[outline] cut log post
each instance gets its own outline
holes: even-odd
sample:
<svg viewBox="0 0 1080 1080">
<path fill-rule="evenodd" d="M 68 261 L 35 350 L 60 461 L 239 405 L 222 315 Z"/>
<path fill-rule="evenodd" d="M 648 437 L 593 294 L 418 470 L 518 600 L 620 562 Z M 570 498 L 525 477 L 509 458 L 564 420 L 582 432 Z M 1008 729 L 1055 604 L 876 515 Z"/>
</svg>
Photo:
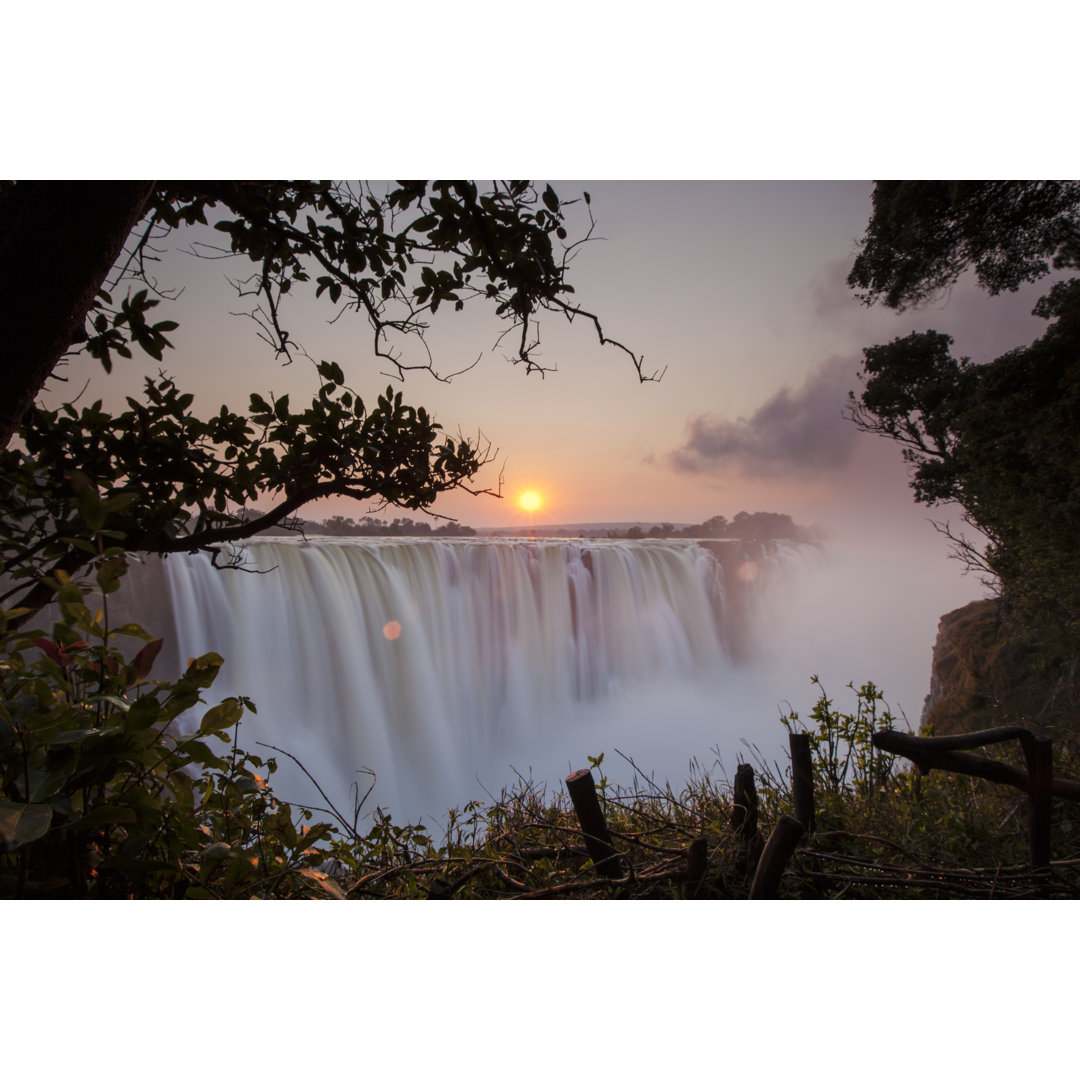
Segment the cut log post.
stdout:
<svg viewBox="0 0 1080 1080">
<path fill-rule="evenodd" d="M 687 867 L 684 888 L 684 899 L 696 899 L 701 895 L 703 881 L 707 865 L 707 841 L 703 835 L 691 842 L 687 851 Z"/>
<path fill-rule="evenodd" d="M 1029 777 L 1028 795 L 1031 863 L 1037 869 L 1048 867 L 1050 862 L 1051 802 L 1053 783 L 1053 760 L 1051 739 L 1035 737 L 1025 748 Z"/>
<path fill-rule="evenodd" d="M 757 830 L 758 806 L 753 767 L 748 764 L 740 764 L 737 768 L 733 790 L 733 804 L 731 816 L 731 826 L 737 838 L 745 842 Z"/>
<path fill-rule="evenodd" d="M 761 850 L 762 843 L 758 830 L 758 802 L 753 767 L 746 763 L 738 765 L 733 787 L 733 801 L 730 823 L 735 835 L 736 845 L 735 873 L 745 878 L 749 876 Z"/>
<path fill-rule="evenodd" d="M 621 876 L 617 853 L 612 845 L 612 840 L 597 796 L 591 769 L 580 769 L 566 777 L 565 783 L 582 830 L 586 847 L 598 873 L 609 878 L 617 878 Z"/>
<path fill-rule="evenodd" d="M 814 784 L 810 737 L 809 733 L 798 733 L 790 732 L 789 737 L 789 744 L 792 768 L 792 789 L 794 817 L 802 823 L 807 834 L 813 833 L 815 826 Z"/>
<path fill-rule="evenodd" d="M 767 842 L 759 860 L 749 895 L 749 899 L 776 899 L 781 876 L 804 833 L 803 825 L 796 819 L 784 814 L 776 824 Z"/>
</svg>

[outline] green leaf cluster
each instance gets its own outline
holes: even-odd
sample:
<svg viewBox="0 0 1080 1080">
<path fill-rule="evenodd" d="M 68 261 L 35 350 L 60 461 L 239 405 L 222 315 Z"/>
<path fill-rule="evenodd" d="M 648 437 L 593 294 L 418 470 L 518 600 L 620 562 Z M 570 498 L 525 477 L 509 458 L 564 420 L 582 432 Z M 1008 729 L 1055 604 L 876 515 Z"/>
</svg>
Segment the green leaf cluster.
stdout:
<svg viewBox="0 0 1080 1080">
<path fill-rule="evenodd" d="M 33 629 L 5 635 L 0 653 L 0 895 L 21 898 L 173 898 L 324 895 L 333 891 L 318 875 L 327 855 L 322 845 L 335 831 L 326 823 L 309 830 L 303 823 L 311 812 L 297 813 L 274 798 L 267 782 L 277 763 L 245 752 L 236 743 L 243 715 L 255 709 L 249 699 L 230 697 L 207 708 L 201 693 L 211 688 L 224 661 L 214 652 L 192 659 L 177 680 L 159 681 L 150 677 L 163 645 L 162 639 L 147 640 L 132 656 L 118 638 L 150 638 L 139 626 L 108 626 L 108 593 L 95 582 L 78 582 L 61 573 L 55 581 L 58 618 L 48 633 Z M 103 606 L 91 610 L 95 595 Z"/>
<path fill-rule="evenodd" d="M 193 399 L 166 376 L 146 380 L 142 399 L 127 398 L 128 409 L 112 416 L 98 400 L 78 410 L 69 404 L 53 411 L 36 406 L 23 429 L 23 445 L 0 452 L 0 558 L 12 581 L 1 601 L 36 611 L 51 595 L 47 579 L 56 572 L 74 574 L 93 563 L 106 592 L 117 586 L 126 553 L 170 553 L 200 550 L 217 551 L 285 520 L 308 503 L 331 494 L 421 511 L 444 492 L 468 484 L 487 459 L 483 448 L 466 439 L 447 437 L 424 409 L 405 404 L 401 393 L 388 388 L 371 409 L 346 386 L 339 365 L 323 364 L 319 392 L 304 409 L 294 409 L 288 395 L 270 401 L 253 392 L 246 415 L 222 408 L 204 420 L 192 410 Z M 271 510 L 254 509 L 270 501 Z"/>
</svg>

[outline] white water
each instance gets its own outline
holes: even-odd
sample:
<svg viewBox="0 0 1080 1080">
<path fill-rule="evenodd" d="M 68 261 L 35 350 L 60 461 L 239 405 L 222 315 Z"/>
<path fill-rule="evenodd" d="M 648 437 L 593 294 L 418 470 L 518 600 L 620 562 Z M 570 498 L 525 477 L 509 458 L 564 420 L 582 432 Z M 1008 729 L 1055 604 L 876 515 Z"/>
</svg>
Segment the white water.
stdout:
<svg viewBox="0 0 1080 1080">
<path fill-rule="evenodd" d="M 247 565 L 261 574 L 215 570 L 205 556 L 171 557 L 161 564 L 175 624 L 177 657 L 216 650 L 227 660 L 212 695 L 247 694 L 259 708 L 240 730 L 244 747 L 265 754 L 254 742 L 273 743 L 298 757 L 342 810 L 351 806 L 350 784 L 366 766 L 379 778 L 367 807 L 384 806 L 399 820 L 444 816 L 447 808 L 515 783 L 514 769 L 550 786 L 603 751 L 608 774 L 625 781 L 633 774 L 614 749 L 678 786 L 691 755 L 710 760 L 711 746 L 733 753 L 741 736 L 755 736 L 763 724 L 752 713 L 764 690 L 750 653 L 772 633 L 769 598 L 782 604 L 794 578 L 812 572 L 817 552 L 792 544 L 722 545 L 720 558 L 692 542 L 333 540 L 308 542 L 259 540 L 248 545 Z M 319 801 L 311 784 L 281 755 L 273 787 L 284 798 L 305 804 Z M 764 719 L 781 742 L 774 689 Z"/>
</svg>

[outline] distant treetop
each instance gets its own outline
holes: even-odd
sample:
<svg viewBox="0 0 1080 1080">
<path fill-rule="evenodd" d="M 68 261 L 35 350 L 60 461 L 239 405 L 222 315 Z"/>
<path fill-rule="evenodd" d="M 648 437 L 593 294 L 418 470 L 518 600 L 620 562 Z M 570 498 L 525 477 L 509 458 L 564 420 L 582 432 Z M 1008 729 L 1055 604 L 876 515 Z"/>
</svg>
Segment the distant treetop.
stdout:
<svg viewBox="0 0 1080 1080">
<path fill-rule="evenodd" d="M 722 515 L 716 515 L 699 524 L 679 529 L 669 523 L 654 526 L 646 532 L 641 526 L 634 526 L 623 533 L 608 532 L 608 538 L 640 539 L 651 538 L 718 539 L 735 539 L 758 540 L 785 539 L 809 541 L 814 538 L 812 530 L 795 523 L 789 515 L 767 512 L 750 513 L 740 510 L 730 522 Z"/>
</svg>

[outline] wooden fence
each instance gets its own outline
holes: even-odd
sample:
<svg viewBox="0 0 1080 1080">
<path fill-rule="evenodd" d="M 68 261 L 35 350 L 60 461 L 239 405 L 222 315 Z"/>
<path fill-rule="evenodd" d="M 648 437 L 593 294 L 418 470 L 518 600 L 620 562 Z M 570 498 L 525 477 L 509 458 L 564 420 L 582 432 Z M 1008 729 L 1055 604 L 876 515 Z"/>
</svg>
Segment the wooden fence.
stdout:
<svg viewBox="0 0 1080 1080">
<path fill-rule="evenodd" d="M 878 731 L 871 738 L 875 748 L 909 758 L 925 776 L 934 768 L 979 777 L 1017 788 L 1028 795 L 1029 812 L 1030 862 L 1035 869 L 1047 867 L 1050 861 L 1051 804 L 1053 796 L 1080 803 L 1080 782 L 1055 778 L 1053 774 L 1052 742 L 1022 727 L 1009 726 L 950 736 L 918 736 L 896 731 Z M 1016 739 L 1021 743 L 1027 768 L 1021 769 L 995 760 L 963 752 Z"/>
<path fill-rule="evenodd" d="M 1053 777 L 1052 742 L 1022 727 L 1010 726 L 951 736 L 929 737 L 888 730 L 876 732 L 871 738 L 874 748 L 910 759 L 924 775 L 936 769 L 974 776 L 1017 788 L 1028 796 L 1031 868 L 1038 872 L 1050 866 L 1051 799 L 1058 798 L 1080 803 L 1080 782 Z M 758 802 L 752 765 L 739 764 L 733 786 L 730 824 L 736 840 L 734 872 L 750 881 L 749 899 L 776 899 L 782 874 L 801 840 L 812 835 L 815 828 L 814 786 L 810 734 L 789 733 L 792 768 L 792 796 L 794 816 L 781 815 L 766 842 L 762 842 L 758 828 Z M 609 879 L 621 878 L 621 857 L 613 845 L 590 771 L 582 768 L 566 778 L 566 784 L 589 853 L 599 875 Z M 692 900 L 704 894 L 708 847 L 702 836 L 687 846 L 684 896 Z M 1025 770 L 967 751 L 1018 739 L 1025 755 Z"/>
</svg>

